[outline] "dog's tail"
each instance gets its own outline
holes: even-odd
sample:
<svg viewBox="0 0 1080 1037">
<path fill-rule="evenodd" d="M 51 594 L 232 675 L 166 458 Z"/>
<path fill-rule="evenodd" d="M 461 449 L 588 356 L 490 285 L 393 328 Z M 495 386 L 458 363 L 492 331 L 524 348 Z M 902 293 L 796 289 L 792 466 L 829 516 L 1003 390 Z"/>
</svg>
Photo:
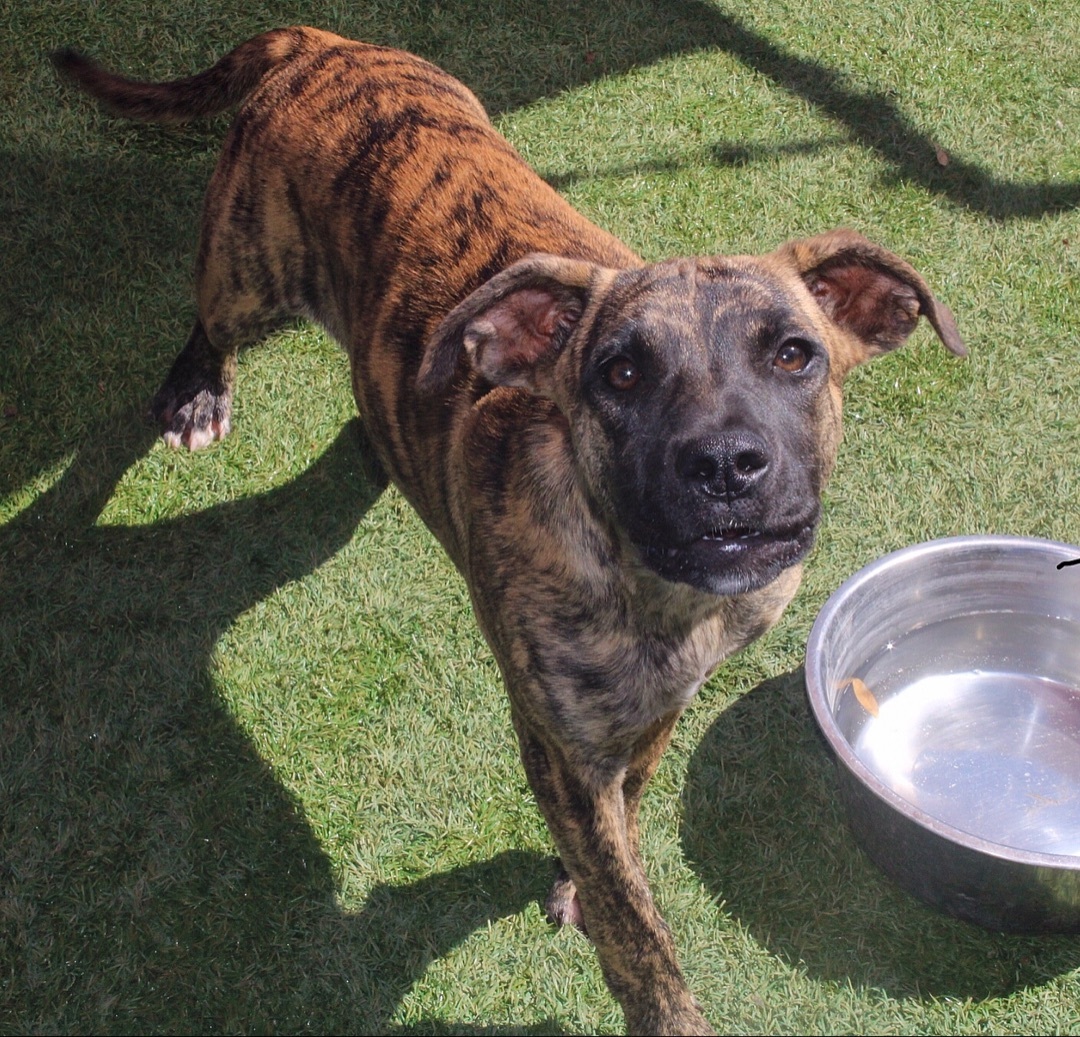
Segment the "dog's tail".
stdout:
<svg viewBox="0 0 1080 1037">
<path fill-rule="evenodd" d="M 193 76 L 160 83 L 133 80 L 109 71 L 74 49 L 65 48 L 52 53 L 52 61 L 58 71 L 96 99 L 113 114 L 138 121 L 162 123 L 177 123 L 217 114 L 239 104 L 273 68 L 321 45 L 340 41 L 328 33 L 304 27 L 294 27 L 269 31 L 247 40 L 206 70 Z"/>
</svg>

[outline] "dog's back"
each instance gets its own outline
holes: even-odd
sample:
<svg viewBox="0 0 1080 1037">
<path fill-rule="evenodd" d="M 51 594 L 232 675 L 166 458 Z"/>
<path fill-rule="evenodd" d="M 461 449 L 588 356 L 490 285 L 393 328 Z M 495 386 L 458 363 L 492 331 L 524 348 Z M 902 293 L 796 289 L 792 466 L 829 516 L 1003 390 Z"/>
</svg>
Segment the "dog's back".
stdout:
<svg viewBox="0 0 1080 1037">
<path fill-rule="evenodd" d="M 453 408 L 416 399 L 415 384 L 424 344 L 446 312 L 497 272 L 531 252 L 546 251 L 618 266 L 636 266 L 640 262 L 626 246 L 579 215 L 533 171 L 491 126 L 482 105 L 462 83 L 425 60 L 401 51 L 348 40 L 317 29 L 293 26 L 248 39 L 203 73 L 166 83 L 144 83 L 120 77 L 70 49 L 53 55 L 57 68 L 117 115 L 149 122 L 180 122 L 240 105 L 206 196 L 196 276 L 200 317 L 211 340 L 234 347 L 261 338 L 288 317 L 307 316 L 323 324 L 350 353 L 358 404 L 390 474 L 448 545 L 448 531 L 439 528 L 444 502 L 441 485 Z M 490 388 L 463 368 L 453 393 L 480 394 Z"/>
</svg>

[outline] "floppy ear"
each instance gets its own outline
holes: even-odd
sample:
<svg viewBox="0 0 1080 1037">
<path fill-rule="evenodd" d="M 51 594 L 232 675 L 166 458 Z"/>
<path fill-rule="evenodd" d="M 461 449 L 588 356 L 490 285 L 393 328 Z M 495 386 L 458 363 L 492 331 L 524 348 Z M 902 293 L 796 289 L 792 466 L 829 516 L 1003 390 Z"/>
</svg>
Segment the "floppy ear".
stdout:
<svg viewBox="0 0 1080 1037">
<path fill-rule="evenodd" d="M 914 330 L 920 316 L 926 317 L 945 346 L 957 356 L 967 356 L 967 350 L 960 336 L 951 311 L 936 299 L 919 273 L 901 258 L 852 231 L 838 230 L 823 235 L 789 242 L 777 250 L 777 254 L 794 265 L 809 290 L 825 314 L 834 322 L 854 335 L 864 348 L 852 360 L 853 365 L 899 347 Z"/>
<path fill-rule="evenodd" d="M 599 267 L 591 263 L 547 254 L 533 254 L 511 265 L 478 288 L 446 316 L 427 345 L 417 379 L 417 388 L 422 394 L 445 390 L 452 380 L 463 352 L 468 355 L 473 366 L 493 384 L 528 388 L 535 392 L 541 391 L 544 375 L 561 351 L 571 331 L 583 313 Z"/>
</svg>

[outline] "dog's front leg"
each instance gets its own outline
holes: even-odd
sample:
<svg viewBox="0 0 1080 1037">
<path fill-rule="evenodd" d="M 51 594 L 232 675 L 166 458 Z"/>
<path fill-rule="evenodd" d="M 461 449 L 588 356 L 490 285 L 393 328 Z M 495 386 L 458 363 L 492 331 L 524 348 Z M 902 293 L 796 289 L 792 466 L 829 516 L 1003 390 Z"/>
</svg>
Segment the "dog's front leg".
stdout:
<svg viewBox="0 0 1080 1037">
<path fill-rule="evenodd" d="M 564 750 L 517 718 L 516 725 L 527 775 L 561 856 L 562 863 L 578 894 L 582 919 L 596 949 L 607 984 L 623 1009 L 629 1034 L 713 1034 L 680 971 L 671 932 L 655 906 L 638 852 L 636 812 L 642 791 L 667 742 L 675 716 L 653 726 L 636 748 L 630 763 L 600 759 L 587 762 L 571 758 Z"/>
<path fill-rule="evenodd" d="M 641 800 L 645 789 L 652 777 L 669 742 L 681 711 L 674 711 L 655 722 L 636 743 L 623 780 L 624 809 L 628 839 L 632 853 L 639 854 L 639 816 Z M 586 930 L 575 885 L 566 868 L 562 866 L 545 905 L 549 919 L 556 925 L 572 925 Z"/>
</svg>

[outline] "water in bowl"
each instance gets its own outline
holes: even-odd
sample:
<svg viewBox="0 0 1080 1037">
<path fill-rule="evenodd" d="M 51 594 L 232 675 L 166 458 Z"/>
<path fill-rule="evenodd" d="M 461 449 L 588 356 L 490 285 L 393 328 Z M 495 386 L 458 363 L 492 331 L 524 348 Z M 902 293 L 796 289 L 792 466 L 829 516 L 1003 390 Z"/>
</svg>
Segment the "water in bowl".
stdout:
<svg viewBox="0 0 1080 1037">
<path fill-rule="evenodd" d="M 861 701 L 848 681 L 836 704 L 836 720 L 859 758 L 877 777 L 901 797 L 941 822 L 996 844 L 1029 851 L 1080 856 L 1080 623 L 1006 612 L 972 614 L 929 625 L 886 645 L 855 674 L 864 682 Z"/>
</svg>

